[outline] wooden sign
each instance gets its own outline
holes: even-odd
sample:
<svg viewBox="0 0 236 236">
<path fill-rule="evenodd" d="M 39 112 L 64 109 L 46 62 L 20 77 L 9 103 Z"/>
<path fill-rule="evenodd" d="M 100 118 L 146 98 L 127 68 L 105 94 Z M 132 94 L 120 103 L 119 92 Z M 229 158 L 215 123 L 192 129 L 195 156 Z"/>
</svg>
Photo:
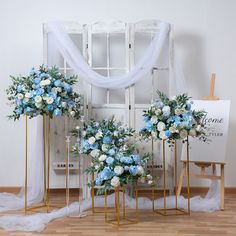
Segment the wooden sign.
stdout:
<svg viewBox="0 0 236 236">
<path fill-rule="evenodd" d="M 192 108 L 196 110 L 206 110 L 207 114 L 202 121 L 206 125 L 207 131 L 207 135 L 208 141 L 206 142 L 201 141 L 197 138 L 190 137 L 189 142 L 190 140 L 190 161 L 202 162 L 206 162 L 225 163 L 226 146 L 227 142 L 228 130 L 229 123 L 230 105 L 230 100 L 217 100 L 213 101 L 203 100 L 194 100 L 193 103 Z M 183 151 L 181 160 L 186 160 L 186 157 Z"/>
</svg>

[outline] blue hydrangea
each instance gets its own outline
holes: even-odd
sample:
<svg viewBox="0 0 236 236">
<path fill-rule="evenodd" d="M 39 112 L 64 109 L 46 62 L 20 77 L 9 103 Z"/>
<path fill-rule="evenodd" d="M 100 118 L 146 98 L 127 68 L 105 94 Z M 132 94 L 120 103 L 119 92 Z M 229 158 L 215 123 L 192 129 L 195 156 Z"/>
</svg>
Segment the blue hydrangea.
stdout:
<svg viewBox="0 0 236 236">
<path fill-rule="evenodd" d="M 16 112 L 18 115 L 22 114 L 23 110 L 22 108 L 18 108 L 17 110 L 16 108 Z"/>
<path fill-rule="evenodd" d="M 65 82 L 64 86 L 63 86 L 66 92 L 71 92 L 72 89 L 70 85 L 66 83 Z"/>
<path fill-rule="evenodd" d="M 130 164 L 134 161 L 133 160 L 130 156 L 122 156 L 120 159 L 121 162 L 126 164 Z"/>
<path fill-rule="evenodd" d="M 106 163 L 110 165 L 112 165 L 114 161 L 114 158 L 109 156 L 110 157 L 106 158 Z"/>
<path fill-rule="evenodd" d="M 135 163 L 136 164 L 141 164 L 141 160 L 140 156 L 136 154 L 137 155 L 131 155 L 131 157 Z"/>
<path fill-rule="evenodd" d="M 83 149 L 87 150 L 86 151 L 90 149 L 90 145 L 87 140 L 83 140 L 82 145 Z"/>
<path fill-rule="evenodd" d="M 61 85 L 61 81 L 59 80 L 55 80 L 54 84 L 56 87 L 60 87 Z"/>
<path fill-rule="evenodd" d="M 171 131 L 167 130 L 166 129 L 165 134 L 168 138 L 170 138 L 172 134 Z"/>
<path fill-rule="evenodd" d="M 132 165 L 132 166 L 129 167 L 129 170 L 130 174 L 135 175 L 137 175 L 138 171 L 138 170 L 137 166 Z"/>
<path fill-rule="evenodd" d="M 53 109 L 53 105 L 52 104 L 48 104 L 50 105 L 47 105 L 47 109 L 50 111 L 54 110 Z"/>
<path fill-rule="evenodd" d="M 23 90 L 23 86 L 22 85 L 18 85 L 17 88 L 16 88 L 18 93 L 19 93 Z"/>
<path fill-rule="evenodd" d="M 54 116 L 61 116 L 62 114 L 62 113 L 61 109 L 56 108 L 53 113 Z"/>
<path fill-rule="evenodd" d="M 115 174 L 109 167 L 105 167 L 100 173 L 99 177 L 103 180 L 107 180 L 112 178 Z"/>
<path fill-rule="evenodd" d="M 109 150 L 108 153 L 110 156 L 116 155 L 115 154 L 115 149 L 113 148 Z"/>
<path fill-rule="evenodd" d="M 96 180 L 95 181 L 95 185 L 97 186 L 101 186 L 103 181 L 100 177 L 101 176 L 97 176 Z"/>
<path fill-rule="evenodd" d="M 93 149 L 98 149 L 98 143 L 94 143 L 90 145 L 90 148 Z"/>
<path fill-rule="evenodd" d="M 34 82 L 36 85 L 40 83 L 41 82 L 41 78 L 40 77 L 36 77 L 34 80 Z"/>
<path fill-rule="evenodd" d="M 111 141 L 111 137 L 109 136 L 104 136 L 103 141 L 104 144 L 109 144 Z"/>
<path fill-rule="evenodd" d="M 150 120 L 145 123 L 145 128 L 150 132 L 151 132 L 153 128 L 153 124 Z"/>
</svg>

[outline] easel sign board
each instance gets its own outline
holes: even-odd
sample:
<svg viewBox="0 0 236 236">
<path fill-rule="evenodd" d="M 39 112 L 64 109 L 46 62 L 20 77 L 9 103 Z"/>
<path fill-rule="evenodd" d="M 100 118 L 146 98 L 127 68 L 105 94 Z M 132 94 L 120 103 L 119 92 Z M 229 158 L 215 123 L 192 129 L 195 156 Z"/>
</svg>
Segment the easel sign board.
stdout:
<svg viewBox="0 0 236 236">
<path fill-rule="evenodd" d="M 227 142 L 228 130 L 229 123 L 230 105 L 230 100 L 216 100 L 212 101 L 208 100 L 194 100 L 192 107 L 195 110 L 204 110 L 208 113 L 203 119 L 204 124 L 206 124 L 207 130 L 207 134 L 209 141 L 207 142 L 200 141 L 198 138 L 189 137 L 189 147 L 190 161 L 199 162 L 206 162 L 225 163 L 226 146 Z M 186 161 L 186 156 L 184 152 L 182 152 L 181 159 Z"/>
</svg>

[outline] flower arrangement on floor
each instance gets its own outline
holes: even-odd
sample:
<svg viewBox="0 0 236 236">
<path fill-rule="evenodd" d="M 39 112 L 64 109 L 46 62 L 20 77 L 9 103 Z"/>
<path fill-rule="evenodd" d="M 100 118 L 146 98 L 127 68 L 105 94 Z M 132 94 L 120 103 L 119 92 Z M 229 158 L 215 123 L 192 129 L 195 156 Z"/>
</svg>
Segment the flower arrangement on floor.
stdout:
<svg viewBox="0 0 236 236">
<path fill-rule="evenodd" d="M 168 140 L 169 142 L 180 139 L 184 141 L 188 135 L 194 137 L 198 137 L 204 141 L 206 141 L 205 130 L 204 126 L 201 120 L 207 113 L 204 111 L 196 111 L 191 109 L 192 102 L 189 97 L 185 94 L 178 95 L 170 99 L 163 93 L 158 90 L 159 99 L 154 102 L 148 110 L 144 110 L 143 118 L 144 116 L 145 127 L 141 129 L 140 134 L 143 139 L 147 141 L 151 139 L 158 140 Z"/>
<path fill-rule="evenodd" d="M 120 122 L 116 122 L 114 116 L 110 119 L 106 119 L 99 122 L 92 120 L 89 124 L 85 124 L 82 134 L 82 140 L 81 144 L 75 144 L 74 151 L 93 156 L 92 157 L 92 165 L 85 171 L 88 173 L 96 173 L 95 186 L 101 186 L 96 193 L 100 194 L 104 193 L 104 191 L 131 183 L 135 183 L 138 179 L 146 176 L 144 166 L 151 156 L 147 154 L 142 157 L 135 153 L 135 145 L 129 141 L 135 132 L 131 129 L 123 126 Z M 78 130 L 74 130 L 73 133 L 76 137 L 78 134 Z"/>
<path fill-rule="evenodd" d="M 48 67 L 42 64 L 37 71 L 33 67 L 28 76 L 21 76 L 15 77 L 11 76 L 12 80 L 12 83 L 6 91 L 10 102 L 14 107 L 13 114 L 8 117 L 15 120 L 19 119 L 21 115 L 26 115 L 30 117 L 30 118 L 45 114 L 52 118 L 54 116 L 68 115 L 72 117 L 79 118 L 80 114 L 81 106 L 81 95 L 73 91 L 72 85 L 74 85 L 77 81 L 77 77 L 73 76 L 67 77 L 60 72 L 58 67 L 54 66 L 52 67 Z"/>
</svg>

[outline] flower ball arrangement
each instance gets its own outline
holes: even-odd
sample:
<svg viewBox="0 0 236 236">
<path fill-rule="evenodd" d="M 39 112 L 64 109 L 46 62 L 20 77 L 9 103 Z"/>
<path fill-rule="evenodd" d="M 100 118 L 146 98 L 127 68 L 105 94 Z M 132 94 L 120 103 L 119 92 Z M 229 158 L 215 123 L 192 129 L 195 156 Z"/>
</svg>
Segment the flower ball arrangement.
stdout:
<svg viewBox="0 0 236 236">
<path fill-rule="evenodd" d="M 206 115 L 206 111 L 196 111 L 191 108 L 192 102 L 189 97 L 185 94 L 177 95 L 170 99 L 163 93 L 158 90 L 159 99 L 154 102 L 148 110 L 144 110 L 143 118 L 144 116 L 145 127 L 141 129 L 140 134 L 143 139 L 147 141 L 151 139 L 158 140 L 168 140 L 169 142 L 180 139 L 184 141 L 188 135 L 194 137 L 198 137 L 205 140 L 205 129 L 203 123 L 201 122 L 202 118 Z"/>
<path fill-rule="evenodd" d="M 75 144 L 74 151 L 76 150 L 83 154 L 91 155 L 92 159 L 91 166 L 85 171 L 88 173 L 96 173 L 95 183 L 92 183 L 96 186 L 101 186 L 97 192 L 99 194 L 105 193 L 104 191 L 131 183 L 135 182 L 140 178 L 147 177 L 144 168 L 145 163 L 149 160 L 150 156 L 147 154 L 142 158 L 137 154 L 135 152 L 135 145 L 128 142 L 135 132 L 132 129 L 125 127 L 120 123 L 115 121 L 114 116 L 110 119 L 105 119 L 99 122 L 93 120 L 88 124 L 84 124 L 84 128 L 82 132 L 82 140 L 81 144 Z M 74 130 L 73 133 L 77 137 L 78 131 Z"/>
<path fill-rule="evenodd" d="M 48 67 L 42 64 L 37 71 L 33 67 L 28 76 L 20 77 L 22 76 L 16 77 L 11 76 L 12 80 L 12 85 L 6 90 L 8 97 L 8 99 L 14 107 L 13 114 L 8 117 L 15 120 L 19 119 L 21 115 L 26 115 L 32 118 L 37 116 L 46 114 L 50 117 L 65 115 L 77 118 L 79 118 L 80 114 L 81 107 L 81 95 L 73 91 L 72 87 L 77 81 L 77 77 L 73 76 L 67 77 L 60 72 L 58 67 L 54 66 L 52 67 Z"/>
</svg>

